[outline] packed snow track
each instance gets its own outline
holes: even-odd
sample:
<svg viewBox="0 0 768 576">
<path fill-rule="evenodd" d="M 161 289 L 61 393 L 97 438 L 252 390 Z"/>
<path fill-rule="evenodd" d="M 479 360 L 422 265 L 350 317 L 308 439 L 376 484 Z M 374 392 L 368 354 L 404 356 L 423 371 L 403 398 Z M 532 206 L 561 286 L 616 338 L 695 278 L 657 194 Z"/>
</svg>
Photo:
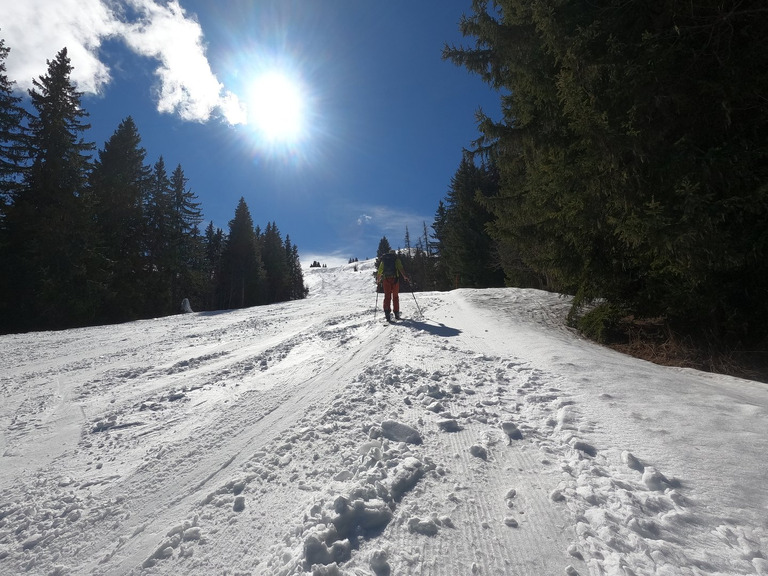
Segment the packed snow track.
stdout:
<svg viewBox="0 0 768 576">
<path fill-rule="evenodd" d="M 405 320 L 386 326 L 374 289 L 372 262 L 307 271 L 308 300 L 234 311 L 190 314 L 114 326 L 0 337 L 0 574 L 209 575 L 517 575 L 768 575 L 768 434 L 768 389 L 756 382 L 650 365 L 584 341 L 564 326 L 569 299 L 533 290 L 503 289 L 401 294 Z"/>
</svg>

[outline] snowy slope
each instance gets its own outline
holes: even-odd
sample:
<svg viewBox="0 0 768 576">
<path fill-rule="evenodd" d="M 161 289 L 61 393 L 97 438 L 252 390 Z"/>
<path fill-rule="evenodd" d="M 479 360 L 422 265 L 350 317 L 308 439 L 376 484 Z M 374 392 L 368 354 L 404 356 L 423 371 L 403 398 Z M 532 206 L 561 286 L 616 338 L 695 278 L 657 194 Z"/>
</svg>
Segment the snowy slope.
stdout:
<svg viewBox="0 0 768 576">
<path fill-rule="evenodd" d="M 533 290 L 499 289 L 401 295 L 406 321 L 385 326 L 372 279 L 372 261 L 357 266 L 307 270 L 308 300 L 229 312 L 191 314 L 114 326 L 0 337 L 0 574 L 270 574 L 320 574 L 523 575 L 768 575 L 768 433 L 768 386 L 759 383 L 648 364 L 586 342 L 563 326 L 568 299 Z"/>
</svg>

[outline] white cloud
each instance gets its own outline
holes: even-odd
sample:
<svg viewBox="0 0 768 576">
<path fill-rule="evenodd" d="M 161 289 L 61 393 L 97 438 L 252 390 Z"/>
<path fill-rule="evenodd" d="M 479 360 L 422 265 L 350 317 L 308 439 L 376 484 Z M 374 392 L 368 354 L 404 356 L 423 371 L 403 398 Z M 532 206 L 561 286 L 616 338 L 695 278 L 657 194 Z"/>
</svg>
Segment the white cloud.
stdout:
<svg viewBox="0 0 768 576">
<path fill-rule="evenodd" d="M 383 232 L 388 234 L 392 234 L 404 238 L 406 226 L 408 227 L 412 240 L 423 232 L 423 223 L 431 224 L 431 219 L 414 213 L 401 210 L 386 206 L 376 205 L 369 205 L 358 211 L 364 215 L 357 220 L 358 225 L 362 224 L 366 224 Z M 362 222 L 360 218 L 366 219 Z M 393 243 L 391 237 L 389 242 Z"/>
<path fill-rule="evenodd" d="M 32 88 L 32 81 L 47 72 L 47 60 L 52 60 L 61 49 L 66 47 L 74 68 L 71 77 L 80 90 L 89 93 L 100 93 L 110 78 L 108 67 L 98 59 L 98 51 L 103 39 L 115 35 L 119 26 L 111 12 L 102 0 L 11 0 L 3 5 L 3 18 L 0 22 L 0 36 L 5 39 L 5 45 L 11 49 L 6 65 L 9 78 L 16 81 L 18 88 L 25 89 Z"/>
<path fill-rule="evenodd" d="M 167 113 L 176 112 L 185 120 L 206 121 L 217 110 L 224 114 L 229 123 L 242 123 L 245 115 L 234 94 L 227 92 L 212 71 L 206 56 L 202 29 L 197 21 L 187 16 L 182 7 L 174 0 L 166 5 L 160 5 L 152 0 L 130 0 L 132 7 L 141 14 L 140 20 L 126 25 L 123 36 L 127 45 L 137 53 L 158 60 L 161 66 L 155 71 L 160 80 L 158 91 L 158 111 Z"/>
<path fill-rule="evenodd" d="M 232 124 L 244 122 L 245 113 L 238 99 L 218 81 L 207 60 L 202 28 L 197 21 L 186 13 L 176 0 L 166 3 L 144 0 L 14 0 L 3 8 L 4 16 L 0 32 L 11 52 L 6 63 L 8 76 L 22 89 L 32 87 L 32 79 L 47 73 L 47 64 L 63 47 L 67 47 L 73 67 L 72 79 L 83 92 L 97 94 L 103 92 L 110 79 L 109 67 L 100 59 L 99 49 L 103 40 L 112 37 L 122 39 L 129 49 L 158 63 L 155 73 L 158 79 L 157 94 L 157 109 L 163 113 L 176 113 L 184 120 L 205 122 L 218 113 Z M 128 22 L 123 14 L 132 14 L 136 17 Z"/>
</svg>

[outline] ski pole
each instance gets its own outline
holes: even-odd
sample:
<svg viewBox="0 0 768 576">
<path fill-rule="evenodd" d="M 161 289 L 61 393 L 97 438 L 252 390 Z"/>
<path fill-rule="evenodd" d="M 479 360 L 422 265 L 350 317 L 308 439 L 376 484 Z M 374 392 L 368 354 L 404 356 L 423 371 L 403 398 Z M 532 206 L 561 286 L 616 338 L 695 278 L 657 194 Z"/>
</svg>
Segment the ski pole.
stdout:
<svg viewBox="0 0 768 576">
<path fill-rule="evenodd" d="M 374 321 L 375 321 L 377 309 L 378 307 L 378 289 L 379 285 L 377 281 L 376 288 L 376 302 L 374 310 Z"/>
<path fill-rule="evenodd" d="M 420 316 L 423 318 L 423 314 L 421 310 L 415 297 L 414 290 L 413 292 L 413 287 L 409 282 L 409 286 L 411 289 L 411 293 L 413 297 L 415 303 Z"/>
</svg>

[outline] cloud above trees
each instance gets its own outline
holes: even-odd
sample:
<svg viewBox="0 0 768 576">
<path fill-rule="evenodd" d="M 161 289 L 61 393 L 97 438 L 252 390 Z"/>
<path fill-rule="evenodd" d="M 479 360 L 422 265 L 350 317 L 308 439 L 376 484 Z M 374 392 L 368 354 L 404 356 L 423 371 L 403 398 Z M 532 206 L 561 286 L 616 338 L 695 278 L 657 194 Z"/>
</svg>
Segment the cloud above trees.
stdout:
<svg viewBox="0 0 768 576">
<path fill-rule="evenodd" d="M 112 79 L 112 71 L 102 57 L 101 50 L 104 41 L 119 41 L 132 52 L 153 62 L 157 82 L 154 91 L 158 112 L 176 114 L 185 121 L 206 122 L 212 117 L 221 117 L 231 124 L 241 124 L 245 118 L 244 110 L 236 95 L 226 89 L 213 72 L 207 57 L 202 28 L 194 16 L 186 12 L 177 0 L 162 2 L 151 0 L 25 0 L 8 3 L 4 8 L 4 19 L 0 32 L 11 52 L 6 62 L 8 76 L 21 89 L 31 88 L 32 80 L 46 73 L 47 63 L 65 46 L 74 69 L 71 77 L 80 90 L 88 94 L 103 94 Z"/>
</svg>

